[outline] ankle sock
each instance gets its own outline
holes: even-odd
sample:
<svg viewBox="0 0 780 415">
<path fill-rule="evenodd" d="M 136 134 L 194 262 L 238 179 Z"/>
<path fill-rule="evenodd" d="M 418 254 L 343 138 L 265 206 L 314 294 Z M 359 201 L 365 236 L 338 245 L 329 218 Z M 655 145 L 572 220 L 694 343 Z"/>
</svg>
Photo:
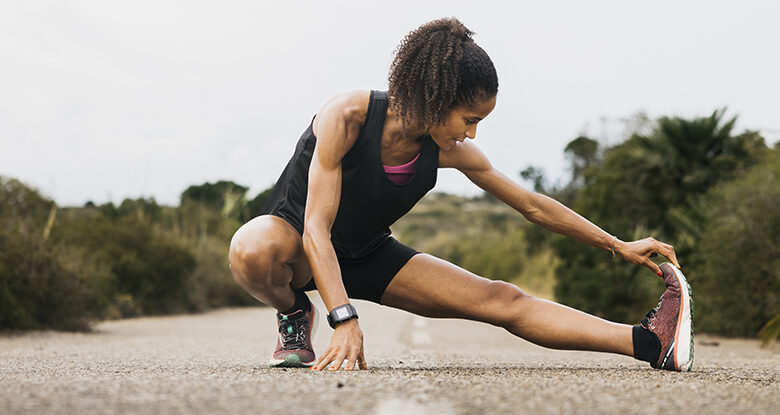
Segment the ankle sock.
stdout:
<svg viewBox="0 0 780 415">
<path fill-rule="evenodd" d="M 281 311 L 280 310 L 280 314 L 288 315 L 300 310 L 307 312 L 311 310 L 311 303 L 307 296 L 303 290 L 293 290 L 295 297 L 295 301 L 291 308 L 287 310 Z"/>
<path fill-rule="evenodd" d="M 632 330 L 633 346 L 633 354 L 636 359 L 652 363 L 656 363 L 660 355 L 661 349 L 660 341 L 656 335 L 640 325 L 635 325 Z"/>
</svg>

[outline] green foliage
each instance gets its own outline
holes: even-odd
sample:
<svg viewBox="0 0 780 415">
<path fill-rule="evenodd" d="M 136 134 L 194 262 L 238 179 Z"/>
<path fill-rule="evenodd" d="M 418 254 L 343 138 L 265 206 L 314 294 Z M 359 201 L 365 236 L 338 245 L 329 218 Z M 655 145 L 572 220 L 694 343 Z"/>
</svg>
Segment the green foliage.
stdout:
<svg viewBox="0 0 780 415">
<path fill-rule="evenodd" d="M 206 183 L 202 185 L 191 186 L 184 191 L 181 196 L 181 204 L 183 205 L 189 202 L 194 202 L 200 205 L 208 207 L 221 213 L 223 217 L 238 219 L 246 215 L 247 204 L 246 195 L 248 188 L 237 184 L 231 181 L 219 181 L 215 183 Z"/>
<path fill-rule="evenodd" d="M 271 187 L 258 194 L 256 197 L 250 200 L 247 205 L 247 215 L 241 218 L 243 223 L 259 215 L 262 208 L 264 204 L 270 195 L 274 187 Z"/>
<path fill-rule="evenodd" d="M 697 301 L 699 327 L 704 331 L 733 336 L 755 336 L 764 325 L 780 313 L 780 261 L 778 239 L 780 232 L 780 158 L 776 151 L 769 150 L 765 161 L 751 169 L 741 178 L 711 189 L 705 196 L 701 204 L 705 225 L 693 256 L 694 268 L 690 280 L 699 293 Z M 764 334 L 772 333 L 771 325 Z"/>
<path fill-rule="evenodd" d="M 63 261 L 63 253 L 47 245 L 42 239 L 31 234 L 17 231 L 8 232 L 2 231 L 0 235 L 0 252 L 2 256 L 0 263 L 0 328 L 19 329 L 31 329 L 50 328 L 68 330 L 86 330 L 92 314 L 90 307 L 93 294 L 88 284 L 78 272 Z"/>
<path fill-rule="evenodd" d="M 196 309 L 189 301 L 187 286 L 192 284 L 188 277 L 195 268 L 195 258 L 189 251 L 161 232 L 156 232 L 149 223 L 138 212 L 118 216 L 113 220 L 101 214 L 65 216 L 54 229 L 53 239 L 66 245 L 82 247 L 102 263 L 107 265 L 115 278 L 114 289 L 104 294 L 123 294 L 132 299 L 134 305 L 133 309 L 142 314 L 154 314 L 189 311 Z"/>
<path fill-rule="evenodd" d="M 439 257 L 483 277 L 513 282 L 531 294 L 552 299 L 553 275 L 555 260 L 545 242 L 531 248 L 527 242 L 526 232 L 536 230 L 521 215 L 506 205 L 497 203 L 494 198 L 484 197 L 470 199 L 439 193 L 434 193 L 427 196 L 404 217 L 393 226 L 393 232 L 398 239 L 416 249 Z"/>
<path fill-rule="evenodd" d="M 583 171 L 583 185 L 577 189 L 572 208 L 606 230 L 626 241 L 651 236 L 674 243 L 683 263 L 692 252 L 695 235 L 687 234 L 689 243 L 679 246 L 675 241 L 680 237 L 681 223 L 700 224 L 695 208 L 699 197 L 714 185 L 734 178 L 751 165 L 756 163 L 766 147 L 761 137 L 754 132 L 732 135 L 735 117 L 724 122 L 722 109 L 709 116 L 690 120 L 662 117 L 649 134 L 635 133 L 626 141 L 606 150 L 602 161 L 594 162 L 601 167 Z M 559 240 L 554 246 L 561 261 L 557 271 L 556 297 L 566 304 L 613 320 L 634 322 L 649 308 L 653 306 L 662 289 L 660 283 L 642 268 L 621 262 L 610 261 L 605 252 L 585 247 L 572 240 Z"/>
<path fill-rule="evenodd" d="M 759 335 L 762 341 L 762 346 L 768 346 L 776 340 L 780 335 L 780 312 L 778 312 L 762 329 L 759 333 Z"/>
<path fill-rule="evenodd" d="M 83 330 L 87 328 L 94 307 L 93 294 L 88 283 L 78 270 L 86 268 L 77 254 L 45 242 L 43 228 L 53 203 L 43 197 L 36 191 L 15 180 L 0 177 L 0 328 L 15 329 L 29 329 L 50 328 L 70 330 Z"/>
<path fill-rule="evenodd" d="M 227 264 L 229 242 L 249 204 L 245 197 L 246 188 L 227 181 L 190 187 L 182 197 L 182 205 L 177 207 L 160 206 L 152 199 L 127 199 L 117 206 L 111 203 L 98 206 L 91 202 L 80 208 L 59 209 L 54 221 L 55 204 L 16 180 L 0 178 L 0 328 L 30 329 L 45 328 L 72 330 L 87 330 L 89 320 L 155 314 L 199 311 L 221 306 L 258 304 L 232 281 Z M 47 239 L 49 228 L 52 236 Z"/>
</svg>

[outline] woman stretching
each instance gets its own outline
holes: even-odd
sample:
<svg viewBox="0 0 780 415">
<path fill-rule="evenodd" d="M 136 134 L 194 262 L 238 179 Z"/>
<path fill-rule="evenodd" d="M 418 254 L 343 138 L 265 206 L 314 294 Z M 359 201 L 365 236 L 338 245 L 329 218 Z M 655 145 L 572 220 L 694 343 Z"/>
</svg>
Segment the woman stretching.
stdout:
<svg viewBox="0 0 780 415">
<path fill-rule="evenodd" d="M 357 91 L 336 96 L 322 107 L 298 142 L 293 155 L 276 184 L 260 215 L 243 225 L 232 238 L 229 257 L 234 280 L 256 298 L 277 310 L 279 337 L 270 365 L 330 370 L 367 368 L 357 312 L 348 299 L 363 299 L 428 317 L 469 319 L 500 326 L 519 337 L 545 347 L 619 353 L 649 362 L 652 367 L 673 370 L 690 370 L 693 359 L 690 292 L 671 245 L 650 238 L 629 242 L 621 241 L 549 197 L 525 190 L 496 169 L 473 142 L 478 125 L 495 108 L 498 83 L 496 71 L 490 57 L 472 39 L 473 33 L 456 19 L 441 19 L 424 24 L 404 37 L 391 66 L 388 91 Z M 649 312 L 640 325 L 616 324 L 550 301 L 531 297 L 512 284 L 483 278 L 441 259 L 416 251 L 392 238 L 388 227 L 410 210 L 435 185 L 438 168 L 456 168 L 478 186 L 518 211 L 527 219 L 550 230 L 622 256 L 627 261 L 650 268 L 665 280 L 666 288 L 657 307 Z M 317 313 L 304 291 L 317 289 L 329 313 L 327 318 L 334 330 L 329 347 L 317 359 L 311 344 Z M 671 261 L 658 267 L 648 258 L 659 253 Z"/>
</svg>

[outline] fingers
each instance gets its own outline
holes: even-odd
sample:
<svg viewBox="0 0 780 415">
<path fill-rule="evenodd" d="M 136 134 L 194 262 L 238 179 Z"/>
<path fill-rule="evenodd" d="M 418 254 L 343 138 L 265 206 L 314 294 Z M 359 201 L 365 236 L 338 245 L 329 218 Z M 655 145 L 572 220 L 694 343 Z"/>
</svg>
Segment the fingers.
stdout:
<svg viewBox="0 0 780 415">
<path fill-rule="evenodd" d="M 329 364 L 331 363 L 332 359 L 333 358 L 330 358 L 332 348 L 328 348 L 320 357 L 315 365 L 311 367 L 311 370 L 321 370 Z"/>
<path fill-rule="evenodd" d="M 345 358 L 346 357 L 344 353 L 337 353 L 329 348 L 320 358 L 318 361 L 311 369 L 312 370 L 320 371 L 326 368 L 330 370 L 338 370 L 341 366 Z M 339 356 L 342 358 L 339 361 Z"/>
<path fill-rule="evenodd" d="M 333 361 L 331 365 L 329 362 L 330 368 L 329 366 L 328 370 L 335 371 L 340 369 L 344 361 L 347 357 L 347 356 L 346 352 L 342 352 L 337 354 L 335 359 Z"/>
<path fill-rule="evenodd" d="M 664 255 L 672 262 L 673 266 L 674 265 L 679 269 L 680 269 L 680 265 L 676 256 L 676 254 L 672 245 L 664 244 L 667 250 L 667 254 Z"/>
<path fill-rule="evenodd" d="M 347 363 L 345 367 L 345 371 L 350 371 L 354 369 L 358 360 L 359 353 L 357 351 L 349 356 L 348 355 Z"/>
<path fill-rule="evenodd" d="M 368 367 L 364 356 L 364 352 L 362 348 L 359 354 L 358 355 L 358 364 L 361 370 L 368 370 Z"/>
<path fill-rule="evenodd" d="M 344 349 L 337 351 L 331 348 L 329 348 L 319 359 L 315 365 L 311 367 L 311 370 L 321 371 L 326 368 L 331 371 L 339 370 L 342 366 L 345 360 L 348 361 L 344 367 L 345 370 L 353 370 L 356 366 L 362 369 L 368 369 L 362 350 L 348 354 L 346 349 Z"/>
<path fill-rule="evenodd" d="M 653 262 L 648 258 L 644 258 L 643 265 L 650 269 L 654 272 L 660 277 L 664 276 L 663 275 L 660 269 L 660 267 Z"/>
<path fill-rule="evenodd" d="M 676 257 L 676 254 L 672 245 L 661 242 L 657 242 L 657 246 L 654 250 L 659 253 L 666 257 L 673 265 L 679 269 L 680 267 L 679 263 Z"/>
</svg>

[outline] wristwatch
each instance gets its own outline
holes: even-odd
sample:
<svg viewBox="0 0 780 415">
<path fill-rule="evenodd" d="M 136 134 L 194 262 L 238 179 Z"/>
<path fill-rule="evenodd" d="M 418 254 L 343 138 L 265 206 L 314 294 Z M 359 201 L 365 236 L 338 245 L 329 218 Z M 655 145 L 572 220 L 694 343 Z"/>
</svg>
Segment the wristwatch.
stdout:
<svg viewBox="0 0 780 415">
<path fill-rule="evenodd" d="M 335 329 L 337 325 L 345 321 L 358 318 L 357 313 L 355 309 L 350 303 L 336 307 L 328 313 L 327 319 L 330 326 Z"/>
</svg>

